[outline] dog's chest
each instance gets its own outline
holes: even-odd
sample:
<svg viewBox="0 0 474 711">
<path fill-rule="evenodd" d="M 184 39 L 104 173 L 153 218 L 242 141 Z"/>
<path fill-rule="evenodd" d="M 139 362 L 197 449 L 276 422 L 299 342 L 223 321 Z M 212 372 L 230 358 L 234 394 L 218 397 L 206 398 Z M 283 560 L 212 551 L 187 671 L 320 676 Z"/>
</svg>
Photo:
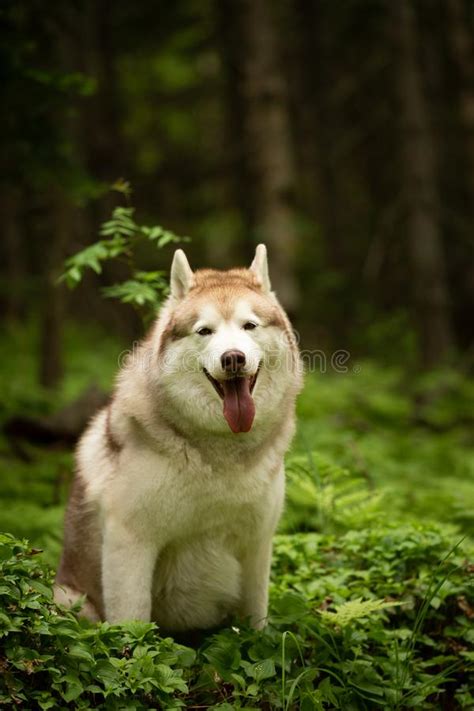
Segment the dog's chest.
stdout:
<svg viewBox="0 0 474 711">
<path fill-rule="evenodd" d="M 240 528 L 249 517 L 263 505 L 263 482 L 252 480 L 247 476 L 233 478 L 221 472 L 213 473 L 209 476 L 198 476 L 195 480 L 188 483 L 183 489 L 184 497 L 176 502 L 176 514 L 193 529 L 201 531 L 215 527 L 223 526 L 229 529 L 236 527 Z"/>
<path fill-rule="evenodd" d="M 271 496 L 272 478 L 265 466 L 244 467 L 238 462 L 231 459 L 216 466 L 207 463 L 198 458 L 192 458 L 188 456 L 170 461 L 149 459 L 143 463 L 142 475 L 136 483 L 138 497 L 148 512 L 148 518 L 160 527 L 166 525 L 167 533 L 171 538 L 193 535 L 200 535 L 213 530 L 222 528 L 231 533 L 250 527 L 255 518 L 261 516 Z"/>
</svg>

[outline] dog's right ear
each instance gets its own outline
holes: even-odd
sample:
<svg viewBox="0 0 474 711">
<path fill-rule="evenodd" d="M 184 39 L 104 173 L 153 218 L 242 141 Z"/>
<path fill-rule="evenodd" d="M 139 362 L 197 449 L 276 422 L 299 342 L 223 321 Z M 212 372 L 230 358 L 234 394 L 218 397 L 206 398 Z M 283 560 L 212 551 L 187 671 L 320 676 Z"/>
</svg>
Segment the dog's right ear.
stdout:
<svg viewBox="0 0 474 711">
<path fill-rule="evenodd" d="M 192 287 L 194 279 L 192 271 L 186 256 L 182 249 L 176 249 L 171 267 L 170 280 L 171 296 L 177 300 L 184 298 Z"/>
</svg>

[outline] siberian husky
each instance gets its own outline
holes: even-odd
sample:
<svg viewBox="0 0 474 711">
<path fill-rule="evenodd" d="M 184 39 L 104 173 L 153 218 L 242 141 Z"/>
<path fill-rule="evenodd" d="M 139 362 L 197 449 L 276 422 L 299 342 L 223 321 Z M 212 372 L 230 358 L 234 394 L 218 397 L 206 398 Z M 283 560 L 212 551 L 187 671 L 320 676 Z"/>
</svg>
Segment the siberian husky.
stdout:
<svg viewBox="0 0 474 711">
<path fill-rule="evenodd" d="M 176 632 L 214 627 L 236 616 L 259 628 L 265 625 L 273 535 L 282 510 L 284 495 L 284 455 L 293 434 L 295 398 L 301 386 L 300 358 L 292 328 L 270 285 L 265 245 L 258 245 L 251 268 L 222 271 L 207 269 L 192 271 L 183 250 L 177 250 L 172 263 L 170 294 L 149 334 L 121 368 L 111 403 L 94 417 L 78 445 L 76 474 L 65 519 L 64 549 L 55 585 L 55 600 L 68 605 L 84 594 L 83 614 L 93 620 L 107 620 L 113 623 L 128 619 L 155 620 L 164 631 Z"/>
</svg>

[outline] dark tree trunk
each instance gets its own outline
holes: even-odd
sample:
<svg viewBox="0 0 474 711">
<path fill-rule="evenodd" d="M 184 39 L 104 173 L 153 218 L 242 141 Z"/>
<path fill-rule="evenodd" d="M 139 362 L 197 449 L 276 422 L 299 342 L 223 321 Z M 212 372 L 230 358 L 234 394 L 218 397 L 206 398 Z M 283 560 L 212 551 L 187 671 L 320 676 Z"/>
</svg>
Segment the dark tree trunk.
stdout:
<svg viewBox="0 0 474 711">
<path fill-rule="evenodd" d="M 4 185 L 0 194 L 0 207 L 1 223 L 3 227 L 3 247 L 4 261 L 3 270 L 6 283 L 5 302 L 5 315 L 8 320 L 16 320 L 20 316 L 23 299 L 22 288 L 26 277 L 25 270 L 20 219 L 20 192 L 19 188 Z"/>
<path fill-rule="evenodd" d="M 241 82 L 240 90 L 245 104 L 244 122 L 245 156 L 251 178 L 251 185 L 247 188 L 254 191 L 253 210 L 253 222 L 257 240 L 268 244 L 274 286 L 286 307 L 291 310 L 297 306 L 298 292 L 294 271 L 297 238 L 294 209 L 294 170 L 285 82 L 279 67 L 276 31 L 271 14 L 272 5 L 266 0 L 237 0 L 242 32 L 241 66 L 240 70 Z"/>
<path fill-rule="evenodd" d="M 43 228 L 39 230 L 39 238 L 44 242 L 44 261 L 42 265 L 42 280 L 39 358 L 39 380 L 41 385 L 48 388 L 55 388 L 60 382 L 64 374 L 63 351 L 63 331 L 66 312 L 65 305 L 66 294 L 65 287 L 58 287 L 58 279 L 63 270 L 63 264 L 75 225 L 72 191 L 68 184 L 77 167 L 78 141 L 75 115 L 65 106 L 60 105 L 52 112 L 51 117 L 56 133 L 69 148 L 71 157 L 69 161 L 59 163 L 51 169 L 45 200 L 47 215 Z M 66 75 L 75 69 L 75 38 L 73 29 L 76 16 L 71 5 L 64 5 L 64 14 L 51 23 L 51 35 L 52 41 L 50 62 L 53 67 Z"/>
<path fill-rule="evenodd" d="M 226 174 L 229 178 L 232 204 L 239 212 L 242 227 L 238 242 L 234 247 L 236 254 L 231 256 L 239 259 L 243 250 L 249 260 L 252 256 L 254 245 L 252 230 L 254 212 L 252 190 L 248 190 L 251 183 L 251 177 L 246 157 L 245 145 L 246 105 L 242 92 L 243 43 L 240 9 L 235 0 L 220 0 L 216 5 L 216 25 L 223 76 L 225 113 L 225 130 L 227 141 L 224 149 Z"/>
<path fill-rule="evenodd" d="M 83 113 L 83 130 L 82 141 L 85 151 L 87 169 L 93 177 L 108 185 L 126 174 L 124 157 L 126 152 L 120 135 L 117 77 L 115 62 L 115 49 L 113 43 L 112 21 L 113 3 L 109 0 L 87 0 L 84 11 L 81 15 L 82 26 L 82 35 L 85 39 L 79 50 L 80 62 L 84 72 L 95 79 L 97 83 L 97 90 L 89 100 L 86 109 Z M 98 224 L 108 218 L 117 198 L 110 193 L 106 193 L 96 205 L 97 213 L 94 217 Z"/>
<path fill-rule="evenodd" d="M 57 386 L 62 378 L 64 369 L 62 348 L 66 293 L 64 287 L 59 287 L 57 282 L 62 270 L 62 264 L 64 259 L 66 246 L 74 223 L 73 208 L 66 194 L 59 187 L 54 186 L 51 191 L 50 218 L 50 227 L 45 255 L 46 260 L 42 304 L 42 313 L 40 339 L 40 365 L 39 380 L 44 387 L 51 388 Z"/>
<path fill-rule="evenodd" d="M 472 259 L 472 237 L 474 230 L 474 49 L 472 31 L 466 5 L 462 0 L 448 0 L 446 6 L 448 17 L 448 36 L 451 49 L 451 56 L 456 69 L 458 89 L 458 114 L 461 125 L 461 138 L 465 172 L 462 176 L 463 184 L 458 191 L 466 196 L 461 216 L 459 235 L 460 239 L 452 261 L 457 279 L 456 319 L 459 336 L 466 346 L 472 343 L 472 313 L 474 302 L 474 263 Z"/>
<path fill-rule="evenodd" d="M 452 50 L 452 54 L 460 80 L 459 107 L 466 143 L 468 163 L 469 188 L 473 209 L 474 207 L 474 55 L 472 37 L 469 31 L 468 19 L 463 0 L 448 0 L 447 5 L 449 16 L 449 37 Z"/>
<path fill-rule="evenodd" d="M 435 149 L 417 54 L 417 31 L 415 14 L 410 0 L 399 0 L 393 4 L 393 24 L 396 29 L 397 67 L 398 91 L 401 115 L 401 138 L 403 182 L 406 199 L 408 240 L 411 260 L 414 302 L 422 358 L 425 365 L 432 366 L 448 354 L 453 344 L 439 211 Z"/>
<path fill-rule="evenodd" d="M 323 3 L 319 0 L 298 0 L 295 11 L 298 19 L 298 32 L 297 36 L 302 82 L 300 100 L 300 120 L 304 139 L 300 147 L 302 154 L 300 158 L 306 164 L 308 177 L 307 184 L 307 199 L 315 218 L 322 223 L 329 266 L 336 271 L 345 267 L 341 220 L 340 199 L 337 183 L 337 174 L 333 159 L 334 147 L 337 141 L 338 117 L 336 112 L 329 115 L 327 108 L 327 99 L 325 87 L 330 71 L 324 37 L 329 29 L 325 21 Z"/>
<path fill-rule="evenodd" d="M 299 0 L 291 7 L 293 32 L 288 34 L 293 37 L 292 50 L 294 61 L 287 64 L 291 73 L 289 82 L 297 140 L 298 187 L 301 193 L 303 207 L 312 224 L 312 232 L 305 244 L 305 263 L 300 265 L 306 296 L 316 307 L 302 314 L 299 326 L 305 342 L 333 348 L 333 338 L 338 338 L 340 342 L 348 343 L 348 332 L 353 319 L 347 314 L 347 302 L 340 290 L 338 276 L 347 269 L 345 251 L 347 231 L 344 227 L 343 197 L 335 157 L 335 148 L 341 135 L 340 112 L 329 108 L 328 95 L 332 88 L 331 79 L 334 71 L 333 50 L 327 15 L 328 6 L 321 0 Z M 322 311 L 317 307 L 321 302 L 320 281 L 313 276 L 322 269 L 333 275 L 332 283 L 338 285 L 325 295 L 330 301 L 330 307 Z"/>
</svg>

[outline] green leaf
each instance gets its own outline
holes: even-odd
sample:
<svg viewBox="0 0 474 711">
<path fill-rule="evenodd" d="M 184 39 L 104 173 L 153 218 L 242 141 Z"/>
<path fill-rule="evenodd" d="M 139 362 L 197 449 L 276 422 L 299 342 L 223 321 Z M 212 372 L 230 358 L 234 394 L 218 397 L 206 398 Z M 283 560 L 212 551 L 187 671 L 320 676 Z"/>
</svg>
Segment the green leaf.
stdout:
<svg viewBox="0 0 474 711">
<path fill-rule="evenodd" d="M 157 307 L 159 303 L 159 295 L 156 289 L 151 285 L 135 280 L 129 280 L 121 284 L 117 284 L 109 287 L 105 287 L 101 290 L 105 296 L 109 298 L 117 298 L 124 303 L 128 303 L 140 306 L 147 304 L 151 304 Z"/>
<path fill-rule="evenodd" d="M 339 626 L 343 627 L 356 620 L 368 617 L 379 611 L 402 604 L 399 602 L 387 602 L 383 600 L 362 600 L 362 597 L 342 604 L 336 607 L 336 612 L 324 610 L 318 610 L 319 614 L 326 620 Z"/>
<path fill-rule="evenodd" d="M 247 675 L 259 682 L 260 682 L 275 675 L 275 669 L 274 660 L 270 658 L 254 663 L 250 663 L 242 660 L 242 665 L 245 670 Z"/>
</svg>

